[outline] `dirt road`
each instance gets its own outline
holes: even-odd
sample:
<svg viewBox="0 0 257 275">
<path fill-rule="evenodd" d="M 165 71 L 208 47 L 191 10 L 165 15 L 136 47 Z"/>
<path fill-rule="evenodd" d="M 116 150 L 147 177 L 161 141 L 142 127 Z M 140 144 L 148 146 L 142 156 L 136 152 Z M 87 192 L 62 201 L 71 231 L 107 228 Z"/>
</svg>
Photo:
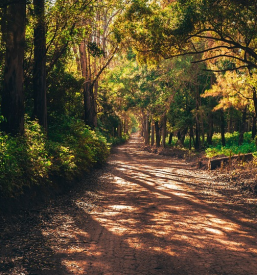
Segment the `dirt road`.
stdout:
<svg viewBox="0 0 257 275">
<path fill-rule="evenodd" d="M 257 275 L 257 245 L 256 198 L 243 198 L 237 190 L 220 182 L 213 182 L 212 176 L 206 172 L 198 171 L 186 162 L 145 152 L 139 149 L 141 140 L 135 135 L 128 144 L 115 148 L 106 168 L 96 172 L 88 179 L 93 183 L 88 187 L 81 187 L 78 191 L 55 202 L 38 214 L 27 214 L 24 224 L 17 226 L 14 235 L 14 225 L 5 228 L 1 237 L 0 262 L 0 274 L 66 275 L 70 274 L 109 275 L 146 275 L 169 274 L 173 275 L 206 274 Z M 33 227 L 28 227 L 26 219 L 35 219 Z"/>
</svg>

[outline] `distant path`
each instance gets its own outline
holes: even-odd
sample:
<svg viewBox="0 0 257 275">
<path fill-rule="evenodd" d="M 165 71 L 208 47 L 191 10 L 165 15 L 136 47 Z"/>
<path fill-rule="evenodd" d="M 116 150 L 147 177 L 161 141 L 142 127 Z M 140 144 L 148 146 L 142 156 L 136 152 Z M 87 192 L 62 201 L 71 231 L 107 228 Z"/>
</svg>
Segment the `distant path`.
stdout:
<svg viewBox="0 0 257 275">
<path fill-rule="evenodd" d="M 156 275 L 160 274 L 183 275 L 203 275 L 207 274 L 234 275 L 257 275 L 257 248 L 256 207 L 250 208 L 251 204 L 256 202 L 255 198 L 242 199 L 236 190 L 221 183 L 215 183 L 207 172 L 196 171 L 188 164 L 183 161 L 148 153 L 140 150 L 141 140 L 139 136 L 134 135 L 130 142 L 125 145 L 115 148 L 106 168 L 95 173 L 90 180 L 94 186 L 97 180 L 97 189 L 81 189 L 71 196 L 67 196 L 58 202 L 54 202 L 45 210 L 40 213 L 41 217 L 29 237 L 24 233 L 26 238 L 30 238 L 26 247 L 22 241 L 19 255 L 22 259 L 17 259 L 15 264 L 9 268 L 8 273 L 1 272 L 0 267 L 0 274 L 35 274 L 56 275 L 60 274 L 95 275 Z M 8 255 L 12 250 L 5 247 L 5 251 Z"/>
</svg>

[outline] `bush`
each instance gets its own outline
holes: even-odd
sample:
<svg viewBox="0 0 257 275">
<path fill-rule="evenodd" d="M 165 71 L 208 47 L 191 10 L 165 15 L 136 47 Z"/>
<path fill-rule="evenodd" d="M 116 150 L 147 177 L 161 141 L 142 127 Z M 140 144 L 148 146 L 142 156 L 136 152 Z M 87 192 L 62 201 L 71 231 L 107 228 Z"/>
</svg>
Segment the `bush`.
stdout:
<svg viewBox="0 0 257 275">
<path fill-rule="evenodd" d="M 224 155 L 228 156 L 238 154 L 244 154 L 254 152 L 256 151 L 256 146 L 255 142 L 251 137 L 251 132 L 248 132 L 244 133 L 244 142 L 243 144 L 239 146 L 238 143 L 239 132 L 235 132 L 233 133 L 226 133 L 225 137 L 226 139 L 226 145 L 224 148 L 221 144 L 221 140 L 220 135 L 216 134 L 213 138 L 213 146 L 209 148 L 207 148 L 205 152 L 207 157 L 213 157 L 217 155 Z"/>
<path fill-rule="evenodd" d="M 27 120 L 25 124 L 25 134 L 21 137 L 13 137 L 0 133 L 0 192 L 5 196 L 17 196 L 23 193 L 25 187 L 29 187 L 39 185 L 51 184 L 53 179 L 60 178 L 69 181 L 81 176 L 83 172 L 88 171 L 94 166 L 103 164 L 107 159 L 109 152 L 106 140 L 99 132 L 95 132 L 86 127 L 82 121 L 71 119 L 63 119 L 62 124 L 51 126 L 48 138 L 37 122 Z"/>
</svg>

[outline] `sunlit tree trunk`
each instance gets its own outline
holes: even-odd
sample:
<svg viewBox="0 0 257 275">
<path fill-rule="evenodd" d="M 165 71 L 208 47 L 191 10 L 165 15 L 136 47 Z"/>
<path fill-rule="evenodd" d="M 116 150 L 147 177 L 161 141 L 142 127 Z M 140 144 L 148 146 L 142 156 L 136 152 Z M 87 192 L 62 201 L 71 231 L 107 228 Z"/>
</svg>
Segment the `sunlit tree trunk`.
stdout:
<svg viewBox="0 0 257 275">
<path fill-rule="evenodd" d="M 84 91 L 84 118 L 85 124 L 90 126 L 91 128 L 95 128 L 96 117 L 95 104 L 94 94 L 93 87 L 91 84 L 91 78 L 90 61 L 90 57 L 88 52 L 87 54 L 87 49 L 85 41 L 82 41 L 79 46 L 81 65 L 82 74 L 85 80 L 83 89 Z"/>
<path fill-rule="evenodd" d="M 9 5 L 4 10 L 2 22 L 2 27 L 3 37 L 5 41 L 6 48 L 5 61 L 5 66 L 1 107 L 3 117 L 4 115 L 5 120 L 1 125 L 3 131 L 14 135 L 19 134 L 23 134 L 24 130 L 24 102 L 23 79 L 24 70 L 23 72 L 24 51 L 25 45 L 26 11 L 26 0 L 21 0 Z"/>
<path fill-rule="evenodd" d="M 47 114 L 46 91 L 46 36 L 45 32 L 44 5 L 44 0 L 33 0 L 34 8 L 35 19 L 34 38 L 34 62 L 33 79 L 34 101 L 34 117 L 38 119 L 40 125 L 46 130 L 47 128 Z"/>
<path fill-rule="evenodd" d="M 77 68 L 77 71 L 81 73 L 81 64 L 78 52 L 76 45 L 73 46 L 73 51 L 75 56 Z"/>
</svg>

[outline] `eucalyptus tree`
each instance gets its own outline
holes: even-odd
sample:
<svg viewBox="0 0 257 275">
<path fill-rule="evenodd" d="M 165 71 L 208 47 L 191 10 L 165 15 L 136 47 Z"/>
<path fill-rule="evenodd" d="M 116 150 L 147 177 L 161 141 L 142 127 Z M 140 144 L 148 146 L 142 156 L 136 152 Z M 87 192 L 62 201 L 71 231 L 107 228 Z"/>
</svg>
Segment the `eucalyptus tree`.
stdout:
<svg viewBox="0 0 257 275">
<path fill-rule="evenodd" d="M 126 4 L 124 1 L 118 1 L 114 2 L 109 0 L 105 1 L 96 1 L 94 6 L 92 6 L 91 17 L 81 20 L 81 27 L 84 31 L 85 35 L 79 41 L 79 50 L 80 66 L 82 74 L 85 80 L 84 87 L 84 105 L 85 109 L 84 116 L 85 123 L 94 128 L 97 124 L 97 103 L 98 83 L 103 73 L 109 65 L 118 51 L 121 42 L 113 39 L 112 25 L 116 16 L 123 11 Z M 75 52 L 77 51 L 75 47 Z"/>
<path fill-rule="evenodd" d="M 25 43 L 26 15 L 26 0 L 22 0 L 18 2 L 5 1 L 0 4 L 1 12 L 1 25 L 2 37 L 5 49 L 5 61 L 1 102 L 1 112 L 5 120 L 1 124 L 1 129 L 7 133 L 10 133 L 14 135 L 19 134 L 23 134 L 24 130 L 24 102 L 23 79 L 23 66 Z"/>
</svg>

